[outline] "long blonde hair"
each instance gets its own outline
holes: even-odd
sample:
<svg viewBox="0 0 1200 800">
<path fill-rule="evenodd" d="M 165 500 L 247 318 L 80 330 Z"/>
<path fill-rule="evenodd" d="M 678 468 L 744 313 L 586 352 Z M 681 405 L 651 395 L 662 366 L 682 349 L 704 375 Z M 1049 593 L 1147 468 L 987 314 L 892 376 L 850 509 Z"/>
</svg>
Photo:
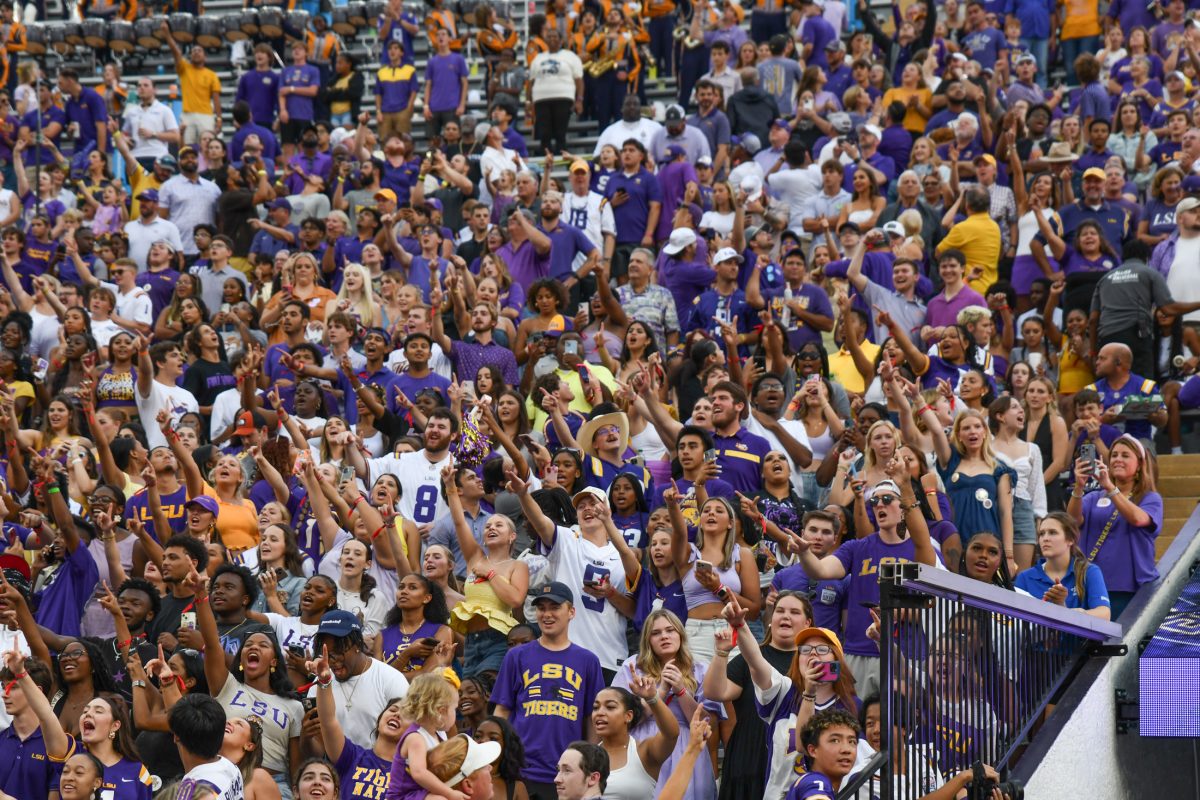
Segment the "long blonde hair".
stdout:
<svg viewBox="0 0 1200 800">
<path fill-rule="evenodd" d="M 338 293 L 338 300 L 349 300 L 352 304 L 348 312 L 357 317 L 362 326 L 369 328 L 380 326 L 381 314 L 380 307 L 375 301 L 372 288 L 372 279 L 369 271 L 364 265 L 357 263 L 349 263 L 344 266 L 342 284 Z M 357 292 L 358 296 L 351 296 L 345 277 L 351 273 L 357 273 L 362 281 L 362 288 Z"/>
<path fill-rule="evenodd" d="M 721 562 L 717 565 L 720 570 L 727 570 L 732 566 L 733 562 L 732 556 L 735 549 L 738 545 L 739 531 L 739 516 L 731 503 L 723 497 L 710 497 L 705 505 L 709 502 L 719 502 L 724 505 L 731 519 L 731 525 L 727 532 Z M 698 526 L 695 541 L 697 550 L 702 552 L 705 544 L 703 528 Z"/>
<path fill-rule="evenodd" d="M 879 420 L 871 425 L 867 432 L 864 445 L 865 455 L 864 466 L 869 470 L 879 465 L 874 451 L 870 444 L 874 433 L 877 428 L 883 427 L 891 430 L 894 442 L 894 447 L 893 454 L 902 445 L 901 435 L 897 428 L 888 420 Z"/>
<path fill-rule="evenodd" d="M 1061 416 L 1058 401 L 1056 388 L 1051 380 L 1042 376 L 1034 376 L 1030 380 L 1026 387 L 1026 398 L 1027 398 L 1029 386 L 1035 383 L 1040 383 L 1045 387 L 1050 396 L 1046 407 L 1048 415 L 1055 416 Z M 1023 398 L 1022 402 L 1027 418 L 1029 418 L 1031 414 L 1027 399 Z"/>
<path fill-rule="evenodd" d="M 986 415 L 977 410 L 967 409 L 954 420 L 951 438 L 951 443 L 961 456 L 967 456 L 964 446 L 959 438 L 961 427 L 967 418 L 975 418 L 981 422 L 984 432 L 984 436 L 980 456 L 989 467 L 994 469 L 997 463 L 992 444 L 992 436 Z"/>
<path fill-rule="evenodd" d="M 690 693 L 695 693 L 698 687 L 694 674 L 694 662 L 688 646 L 688 638 L 684 625 L 674 613 L 667 609 L 659 609 L 652 612 L 646 617 L 641 630 L 639 654 L 636 663 L 638 670 L 657 680 L 661 677 L 664 664 L 651 648 L 651 630 L 657 620 L 666 619 L 676 631 L 680 638 L 679 651 L 672 659 L 682 674 L 684 683 Z"/>
</svg>

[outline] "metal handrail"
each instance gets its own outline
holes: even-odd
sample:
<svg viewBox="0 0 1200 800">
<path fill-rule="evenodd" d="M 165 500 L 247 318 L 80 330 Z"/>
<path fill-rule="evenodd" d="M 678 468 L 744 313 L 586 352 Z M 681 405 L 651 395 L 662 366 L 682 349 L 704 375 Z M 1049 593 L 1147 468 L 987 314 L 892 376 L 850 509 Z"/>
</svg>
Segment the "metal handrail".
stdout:
<svg viewBox="0 0 1200 800">
<path fill-rule="evenodd" d="M 1121 638 L 1124 630 L 1120 624 L 1092 616 L 1075 609 L 1070 609 L 1027 595 L 1008 590 L 942 569 L 919 563 L 880 564 L 880 582 L 888 581 L 905 588 L 943 599 L 956 600 L 989 611 L 1015 616 L 1025 621 L 1052 628 L 1061 632 L 1095 641 Z"/>
</svg>

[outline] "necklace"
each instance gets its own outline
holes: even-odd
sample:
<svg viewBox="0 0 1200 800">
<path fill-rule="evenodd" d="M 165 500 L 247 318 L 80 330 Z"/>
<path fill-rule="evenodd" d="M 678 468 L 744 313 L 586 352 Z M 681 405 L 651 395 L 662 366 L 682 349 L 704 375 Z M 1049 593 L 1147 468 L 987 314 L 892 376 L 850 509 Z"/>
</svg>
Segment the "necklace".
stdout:
<svg viewBox="0 0 1200 800">
<path fill-rule="evenodd" d="M 342 698 L 344 702 L 345 709 L 349 712 L 352 708 L 352 699 L 361 681 L 357 680 L 361 677 L 361 674 L 347 679 L 345 682 L 339 682 L 338 686 L 341 690 Z M 354 681 L 354 685 L 347 696 L 344 686 L 349 682 Z"/>
</svg>

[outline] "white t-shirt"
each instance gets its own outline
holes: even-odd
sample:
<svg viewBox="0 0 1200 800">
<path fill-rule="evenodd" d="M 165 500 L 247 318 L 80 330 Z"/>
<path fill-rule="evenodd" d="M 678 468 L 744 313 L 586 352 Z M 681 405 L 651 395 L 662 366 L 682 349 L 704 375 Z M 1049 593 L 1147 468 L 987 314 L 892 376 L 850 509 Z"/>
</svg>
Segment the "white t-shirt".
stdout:
<svg viewBox="0 0 1200 800">
<path fill-rule="evenodd" d="M 34 359 L 43 358 L 48 359 L 51 352 L 57 345 L 58 328 L 61 324 L 56 315 L 45 315 L 33 308 L 29 312 L 33 322 L 31 337 L 30 352 Z"/>
<path fill-rule="evenodd" d="M 167 442 L 161 431 L 156 419 L 160 409 L 167 408 L 170 412 L 173 425 L 179 422 L 181 416 L 188 412 L 199 413 L 198 401 L 188 390 L 175 386 L 167 386 L 156 380 L 152 380 L 148 397 L 143 397 L 140 390 L 135 386 L 135 401 L 139 415 L 144 424 L 151 451 L 156 447 L 167 446 Z"/>
<path fill-rule="evenodd" d="M 352 534 L 342 529 L 335 535 L 332 545 L 322 556 L 317 570 L 318 574 L 328 577 L 336 583 L 340 572 L 340 557 L 345 544 L 353 538 Z M 396 570 L 389 570 L 381 566 L 377 560 L 373 560 L 367 571 L 376 581 L 376 591 L 380 593 L 386 598 L 394 597 L 399 582 L 399 578 Z"/>
<path fill-rule="evenodd" d="M 9 629 L 5 626 L 0 626 L 0 652 L 7 652 L 15 649 L 25 656 L 31 656 L 32 652 L 22 631 L 18 629 L 14 631 Z M 12 718 L 0 703 L 0 730 L 8 728 L 12 722 Z"/>
<path fill-rule="evenodd" d="M 170 220 L 155 218 L 151 224 L 145 224 L 139 219 L 127 222 L 123 230 L 128 239 L 128 257 L 138 265 L 140 272 L 148 271 L 148 254 L 152 245 L 159 240 L 165 240 L 180 253 L 184 250 L 178 227 Z"/>
<path fill-rule="evenodd" d="M 610 603 L 582 592 L 584 583 L 606 577 L 611 585 L 618 588 L 625 586 L 625 574 L 618 550 L 610 541 L 599 547 L 584 538 L 577 528 L 556 527 L 554 543 L 548 554 L 549 574 L 553 580 L 566 584 L 575 595 L 576 616 L 569 627 L 569 637 L 572 642 L 596 654 L 604 669 L 617 670 L 628 656 L 625 619 Z"/>
<path fill-rule="evenodd" d="M 787 451 L 772 432 L 767 429 L 751 414 L 744 423 L 746 430 L 764 438 L 770 443 L 772 450 L 776 450 L 787 455 Z M 788 420 L 780 419 L 779 422 L 786 432 L 799 443 L 811 451 L 811 445 L 803 422 L 799 420 Z M 800 479 L 801 470 L 788 457 L 791 470 L 791 482 L 793 487 L 798 493 L 802 493 L 803 489 Z"/>
<path fill-rule="evenodd" d="M 260 718 L 263 730 L 262 748 L 263 756 L 263 767 L 273 772 L 279 772 L 288 768 L 289 746 L 290 739 L 300 737 L 303 708 L 299 700 L 283 698 L 272 693 L 263 692 L 251 686 L 240 683 L 230 674 L 215 699 L 224 706 L 228 718 L 249 718 L 253 716 Z"/>
<path fill-rule="evenodd" d="M 363 748 L 369 749 L 374 746 L 373 734 L 378 716 L 384 709 L 389 700 L 404 697 L 407 693 L 410 684 L 402 673 L 380 661 L 372 659 L 371 664 L 366 671 L 343 682 L 335 680 L 332 689 L 337 709 L 337 718 L 347 738 Z M 316 697 L 316 686 L 309 689 L 308 697 Z"/>
<path fill-rule="evenodd" d="M 337 592 L 337 606 L 339 610 L 345 610 L 357 615 L 364 625 L 364 636 L 374 636 L 378 634 L 382 627 L 383 620 L 393 603 L 383 593 L 379 588 L 373 588 L 367 601 L 362 600 L 361 593 L 344 589 L 339 586 Z"/>
<path fill-rule="evenodd" d="M 389 454 L 380 458 L 368 460 L 368 483 L 371 487 L 382 474 L 392 474 L 398 478 L 401 488 L 401 496 L 399 502 L 399 513 L 405 519 L 411 520 L 419 525 L 428 524 L 448 513 L 448 508 L 441 494 L 441 469 L 450 462 L 451 455 L 448 448 L 437 462 L 430 462 L 424 450 L 396 455 Z"/>
<path fill-rule="evenodd" d="M 97 346 L 101 348 L 107 347 L 113 337 L 119 333 L 126 332 L 125 329 L 117 325 L 111 318 L 103 321 L 92 320 L 91 325 L 92 334 Z"/>
<path fill-rule="evenodd" d="M 640 116 L 636 123 L 630 124 L 622 120 L 618 120 L 603 131 L 594 148 L 593 156 L 598 156 L 602 148 L 607 145 L 612 145 L 619 153 L 624 142 L 631 138 L 638 140 L 649 151 L 652 138 L 663 126 L 657 122 Z"/>
<path fill-rule="evenodd" d="M 767 176 L 766 183 L 771 190 L 771 194 L 787 204 L 789 211 L 789 227 L 794 230 L 802 230 L 802 212 L 805 201 L 821 189 L 822 179 L 818 168 L 815 164 L 809 168 L 783 169 Z"/>
<path fill-rule="evenodd" d="M 1184 303 L 1194 302 L 1200 299 L 1200 273 L 1197 266 L 1200 262 L 1200 237 L 1185 238 L 1181 236 L 1176 242 L 1174 258 L 1166 278 L 1167 285 L 1175 302 Z M 1183 321 L 1188 322 L 1200 321 L 1200 312 L 1189 312 L 1183 316 Z"/>
<path fill-rule="evenodd" d="M 116 284 L 101 282 L 102 286 L 112 292 L 116 298 L 115 315 L 141 323 L 152 325 L 154 321 L 153 316 L 153 306 L 151 297 L 145 290 L 136 287 L 127 293 L 122 293 L 120 289 Z"/>
<path fill-rule="evenodd" d="M 308 653 L 312 654 L 312 644 L 320 624 L 304 624 L 298 616 L 286 616 L 271 612 L 265 612 L 267 621 L 278 639 L 281 647 L 285 652 L 291 646 L 303 647 Z"/>
<path fill-rule="evenodd" d="M 177 796 L 189 800 L 194 797 L 197 789 L 206 788 L 215 791 L 219 800 L 240 800 L 244 794 L 243 778 L 239 768 L 223 756 L 218 756 L 217 760 L 211 763 L 198 765 L 185 774 L 180 784 Z M 226 683 L 236 683 L 232 678 Z"/>
<path fill-rule="evenodd" d="M 716 231 L 722 236 L 730 236 L 734 224 L 735 212 L 726 212 L 708 211 L 703 214 L 698 227 L 702 230 L 711 228 Z"/>
<path fill-rule="evenodd" d="M 236 417 L 241 410 L 241 394 L 239 389 L 235 387 L 224 391 L 217 395 L 213 403 L 210 421 L 210 440 L 214 439 L 226 431 L 230 424 L 234 422 Z M 222 445 L 222 449 L 235 449 L 232 437 Z"/>
<path fill-rule="evenodd" d="M 563 49 L 553 53 L 543 52 L 536 56 L 529 68 L 529 78 L 531 82 L 532 102 L 536 103 L 545 100 L 563 99 L 574 100 L 576 96 L 576 80 L 582 80 L 583 74 L 582 61 L 573 51 Z"/>
</svg>

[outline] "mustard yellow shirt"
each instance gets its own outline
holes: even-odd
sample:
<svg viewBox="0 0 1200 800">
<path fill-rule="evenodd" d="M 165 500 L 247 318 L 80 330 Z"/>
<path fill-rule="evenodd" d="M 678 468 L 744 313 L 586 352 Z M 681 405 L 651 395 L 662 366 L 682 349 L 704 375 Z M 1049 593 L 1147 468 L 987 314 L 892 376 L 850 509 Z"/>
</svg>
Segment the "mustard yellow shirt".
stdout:
<svg viewBox="0 0 1200 800">
<path fill-rule="evenodd" d="M 951 228 L 949 233 L 939 244 L 936 251 L 939 255 L 948 249 L 954 248 L 962 251 L 966 259 L 966 272 L 969 277 L 974 267 L 982 267 L 982 273 L 977 279 L 967 281 L 971 288 L 982 294 L 998 280 L 998 263 L 1002 254 L 1001 249 L 1001 233 L 998 225 L 987 211 L 971 215 Z"/>
<path fill-rule="evenodd" d="M 183 113 L 213 114 L 211 99 L 221 93 L 221 85 L 216 73 L 206 67 L 198 68 L 185 59 L 178 62 L 178 73 L 180 78 Z"/>
</svg>

